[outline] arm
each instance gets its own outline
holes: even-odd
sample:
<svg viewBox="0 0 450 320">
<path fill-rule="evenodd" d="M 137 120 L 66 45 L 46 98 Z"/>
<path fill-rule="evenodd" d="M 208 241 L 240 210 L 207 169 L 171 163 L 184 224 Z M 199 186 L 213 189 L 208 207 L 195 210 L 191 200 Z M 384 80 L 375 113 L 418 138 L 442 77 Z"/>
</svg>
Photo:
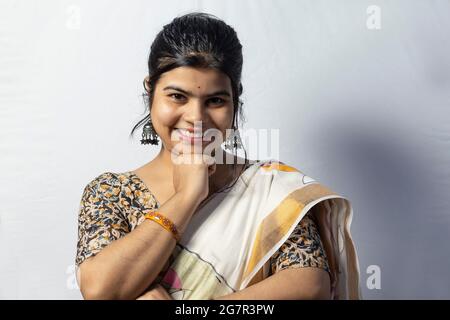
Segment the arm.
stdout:
<svg viewBox="0 0 450 320">
<path fill-rule="evenodd" d="M 267 300 L 271 299 L 275 300 L 330 299 L 330 279 L 328 274 L 325 270 L 318 268 L 311 268 L 288 268 L 280 271 L 259 282 L 240 291 L 217 298 L 217 300 L 247 300 L 245 299 Z"/>
<path fill-rule="evenodd" d="M 318 229 L 311 213 L 308 212 L 296 227 L 289 238 L 271 258 L 271 276 L 241 291 L 218 298 L 220 299 L 331 299 L 329 267 L 326 254 L 323 248 Z"/>
<path fill-rule="evenodd" d="M 171 234 L 153 221 L 145 220 L 136 228 L 122 237 L 112 242 L 95 255 L 87 259 L 80 265 L 78 277 L 82 294 L 85 299 L 135 299 L 151 284 L 163 267 L 174 248 L 176 243 Z M 177 225 L 178 231 L 182 234 L 198 204 L 197 200 L 182 193 L 176 193 L 158 209 Z"/>
<path fill-rule="evenodd" d="M 314 268 L 291 268 L 285 269 L 257 283 L 242 290 L 212 300 L 302 300 L 325 299 L 330 299 L 330 281 L 328 273 L 324 269 Z M 157 285 L 136 300 L 174 300 L 161 285 Z"/>
</svg>

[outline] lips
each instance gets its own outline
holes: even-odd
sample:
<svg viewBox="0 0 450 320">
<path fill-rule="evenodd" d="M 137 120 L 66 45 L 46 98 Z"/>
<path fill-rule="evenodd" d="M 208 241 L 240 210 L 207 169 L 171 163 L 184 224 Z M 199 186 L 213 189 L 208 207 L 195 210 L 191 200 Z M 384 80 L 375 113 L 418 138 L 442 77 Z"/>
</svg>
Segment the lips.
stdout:
<svg viewBox="0 0 450 320">
<path fill-rule="evenodd" d="M 188 128 L 189 129 L 180 128 L 176 128 L 177 131 L 183 136 L 189 138 L 194 138 L 199 139 L 203 137 L 204 133 L 204 132 L 202 133 L 201 131 L 197 132 L 194 132 L 194 129 Z"/>
<path fill-rule="evenodd" d="M 204 144 L 208 142 L 210 141 L 204 137 L 204 132 L 197 132 L 199 133 L 190 132 L 189 129 L 178 128 L 174 128 L 180 140 L 189 143 L 200 143 Z"/>
</svg>

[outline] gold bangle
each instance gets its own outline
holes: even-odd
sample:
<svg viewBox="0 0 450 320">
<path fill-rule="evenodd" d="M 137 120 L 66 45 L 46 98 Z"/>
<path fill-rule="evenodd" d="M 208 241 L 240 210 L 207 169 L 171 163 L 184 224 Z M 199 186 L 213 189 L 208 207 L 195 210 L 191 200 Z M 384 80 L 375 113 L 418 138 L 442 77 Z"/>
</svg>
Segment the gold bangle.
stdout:
<svg viewBox="0 0 450 320">
<path fill-rule="evenodd" d="M 177 229 L 175 225 L 172 221 L 161 214 L 157 211 L 151 211 L 145 215 L 145 219 L 148 219 L 154 221 L 159 224 L 165 229 L 170 232 L 171 232 L 177 242 L 181 241 L 180 240 L 180 236 Z"/>
</svg>

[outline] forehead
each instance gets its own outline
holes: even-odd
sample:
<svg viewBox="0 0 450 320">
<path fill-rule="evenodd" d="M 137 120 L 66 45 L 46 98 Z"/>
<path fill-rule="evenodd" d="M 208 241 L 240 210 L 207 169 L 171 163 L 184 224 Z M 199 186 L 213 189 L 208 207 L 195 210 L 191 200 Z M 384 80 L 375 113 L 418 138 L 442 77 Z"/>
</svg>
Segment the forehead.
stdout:
<svg viewBox="0 0 450 320">
<path fill-rule="evenodd" d="M 211 68 L 198 68 L 183 66 L 171 70 L 162 74 L 158 82 L 162 85 L 177 85 L 186 89 L 198 89 L 200 85 L 200 90 L 214 88 L 214 89 L 221 88 L 231 88 L 231 82 L 228 76 L 219 70 Z"/>
</svg>

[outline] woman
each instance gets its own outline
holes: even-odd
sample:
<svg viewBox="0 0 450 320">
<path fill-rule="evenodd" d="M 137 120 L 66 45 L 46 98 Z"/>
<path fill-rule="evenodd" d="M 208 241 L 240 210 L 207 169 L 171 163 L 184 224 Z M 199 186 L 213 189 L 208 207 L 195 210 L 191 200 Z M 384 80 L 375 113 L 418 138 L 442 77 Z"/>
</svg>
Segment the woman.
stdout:
<svg viewBox="0 0 450 320">
<path fill-rule="evenodd" d="M 360 299 L 358 261 L 349 230 L 352 214 L 350 202 L 293 167 L 273 159 L 254 161 L 236 155 L 237 149 L 243 148 L 238 133 L 238 119 L 242 114 L 241 93 L 242 47 L 233 28 L 210 14 L 192 13 L 176 18 L 162 29 L 152 44 L 148 63 L 149 75 L 143 80 L 150 113 L 132 129 L 145 122 L 141 143 L 157 145 L 161 138 L 161 150 L 155 158 L 138 169 L 120 173 L 105 172 L 90 181 L 83 192 L 79 213 L 79 228 L 76 262 L 78 283 L 85 299 Z M 221 145 L 224 139 L 226 149 L 233 153 L 223 152 Z"/>
</svg>

